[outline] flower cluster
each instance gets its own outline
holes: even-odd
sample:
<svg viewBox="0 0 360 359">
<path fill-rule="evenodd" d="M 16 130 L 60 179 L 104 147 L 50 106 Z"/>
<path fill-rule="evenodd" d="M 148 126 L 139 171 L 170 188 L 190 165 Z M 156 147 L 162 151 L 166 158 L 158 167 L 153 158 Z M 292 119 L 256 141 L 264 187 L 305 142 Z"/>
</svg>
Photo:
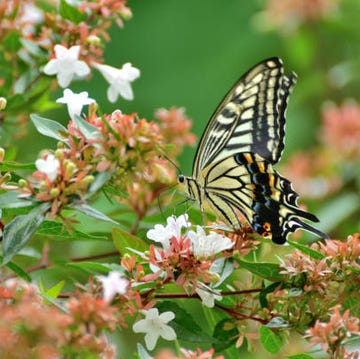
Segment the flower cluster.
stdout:
<svg viewBox="0 0 360 359">
<path fill-rule="evenodd" d="M 86 194 L 90 185 L 94 180 L 92 166 L 85 162 L 80 153 L 75 156 L 71 149 L 67 148 L 60 148 L 53 153 L 46 153 L 40 158 L 36 162 L 37 171 L 35 171 L 30 179 L 19 181 L 20 198 L 33 197 L 41 202 L 51 202 L 51 207 L 49 212 L 53 218 L 61 212 L 64 206 L 68 205 L 82 199 Z"/>
<path fill-rule="evenodd" d="M 334 156 L 338 156 L 341 154 L 341 160 L 350 159 L 355 159 L 359 158 L 360 152 L 360 144 L 358 140 L 360 137 L 360 107 L 354 100 L 348 100 L 338 107 L 333 103 L 329 102 L 324 105 L 322 117 L 323 121 L 323 127 L 321 133 L 321 139 L 325 146 L 332 150 Z"/>
<path fill-rule="evenodd" d="M 359 352 L 347 352 L 345 345 L 352 335 L 360 336 L 359 325 L 359 318 L 350 316 L 350 310 L 345 310 L 343 314 L 340 313 L 340 306 L 335 306 L 330 312 L 330 319 L 326 322 L 317 320 L 314 326 L 307 331 L 306 335 L 310 342 L 312 347 L 320 343 L 322 349 L 326 352 L 333 358 L 354 359 L 358 357 Z"/>
<path fill-rule="evenodd" d="M 167 279 L 174 281 L 178 286 L 182 286 L 187 292 L 192 294 L 197 290 L 199 295 L 202 296 L 199 280 L 206 284 L 215 283 L 219 280 L 219 274 L 213 270 L 214 263 L 221 252 L 232 248 L 235 243 L 228 238 L 215 232 L 206 233 L 202 227 L 198 226 L 196 232 L 189 229 L 190 224 L 187 220 L 187 215 L 182 215 L 176 219 L 173 217 L 168 218 L 166 226 L 156 225 L 155 228 L 148 231 L 147 237 L 152 240 L 161 243 L 162 249 L 150 246 L 149 262 L 154 266 L 153 270 L 158 276 L 165 275 Z M 183 228 L 187 229 L 186 233 L 182 233 Z M 204 300 L 209 300 L 209 297 Z"/>
<path fill-rule="evenodd" d="M 309 254 L 296 250 L 284 260 L 282 273 L 294 279 L 305 278 L 302 284 L 302 289 L 307 292 L 316 291 L 322 295 L 326 295 L 327 291 L 331 290 L 330 281 L 347 282 L 350 287 L 356 276 L 356 273 L 360 268 L 358 261 L 360 256 L 360 246 L 359 233 L 348 237 L 346 242 L 342 242 L 338 240 L 325 240 L 325 243 L 313 243 L 310 248 L 318 253 L 315 258 Z"/>
<path fill-rule="evenodd" d="M 10 33 L 15 32 L 19 32 L 23 38 L 42 49 L 50 50 L 54 45 L 58 43 L 60 37 L 63 45 L 71 46 L 75 44 L 82 45 L 82 54 L 89 64 L 92 61 L 100 59 L 102 55 L 102 41 L 109 41 L 108 29 L 113 22 L 117 22 L 118 26 L 123 26 L 122 19 L 130 19 L 132 16 L 131 11 L 126 5 L 126 1 L 108 0 L 95 2 L 89 1 L 82 1 L 80 6 L 67 3 L 67 9 L 62 11 L 60 16 L 55 11 L 51 11 L 49 6 L 46 11 L 41 7 L 37 5 L 35 1 L 12 1 L 4 0 L 0 6 L 0 13 L 3 20 L 0 34 L 0 38 L 5 38 Z M 34 49 L 32 53 L 29 46 L 22 48 L 23 56 L 30 56 L 34 54 Z"/>
<path fill-rule="evenodd" d="M 213 349 L 207 350 L 209 351 L 203 352 L 200 348 L 195 351 L 188 350 L 181 348 L 180 347 L 181 355 L 182 356 L 178 356 L 171 351 L 167 349 L 161 350 L 158 354 L 157 353 L 153 359 L 223 359 L 225 358 L 221 355 L 217 356 L 214 357 L 214 351 Z"/>
<path fill-rule="evenodd" d="M 300 330 L 307 328 L 316 318 L 322 321 L 327 318 L 329 308 L 337 304 L 343 305 L 352 301 L 356 302 L 356 298 L 359 288 L 358 276 L 359 268 L 360 245 L 359 234 L 353 234 L 344 242 L 337 240 L 328 240 L 319 244 L 315 243 L 307 250 L 303 251 L 296 249 L 282 262 L 280 273 L 284 275 L 286 286 L 279 286 L 277 290 L 269 296 L 270 307 L 273 313 L 278 313 L 288 322 L 294 325 Z M 356 305 L 351 309 L 356 312 Z"/>
<path fill-rule="evenodd" d="M 313 22 L 325 17 L 330 13 L 336 11 L 339 0 L 286 0 L 280 1 L 272 0 L 268 0 L 264 11 L 258 15 L 256 24 L 258 25 L 260 29 L 269 29 L 278 28 L 285 33 L 295 30 L 299 26 L 304 23 Z"/>
<path fill-rule="evenodd" d="M 4 358 L 15 358 L 33 357 L 45 359 L 64 356 L 69 357 L 93 355 L 95 354 L 105 358 L 111 359 L 115 357 L 114 347 L 108 341 L 102 330 L 113 330 L 116 323 L 116 308 L 110 306 L 103 300 L 85 293 L 76 295 L 67 302 L 63 311 L 57 307 L 45 304 L 36 287 L 31 284 L 25 284 L 14 281 L 0 287 L 0 307 L 1 311 L 0 326 L 1 337 L 7 339 L 0 342 L 0 356 Z"/>
<path fill-rule="evenodd" d="M 184 145 L 194 145 L 196 140 L 196 136 L 190 132 L 192 125 L 192 120 L 186 117 L 184 108 L 177 108 L 173 107 L 168 110 L 164 108 L 157 109 L 155 113 L 155 118 L 159 121 L 159 125 L 164 138 L 166 143 L 174 145 L 170 149 L 170 153 L 168 157 L 174 157 L 180 153 Z"/>
</svg>

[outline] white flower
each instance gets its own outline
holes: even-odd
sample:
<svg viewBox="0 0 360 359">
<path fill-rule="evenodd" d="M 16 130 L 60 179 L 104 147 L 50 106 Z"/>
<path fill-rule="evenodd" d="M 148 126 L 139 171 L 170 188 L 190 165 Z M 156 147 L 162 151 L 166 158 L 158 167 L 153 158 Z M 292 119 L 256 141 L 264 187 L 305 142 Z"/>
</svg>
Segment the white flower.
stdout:
<svg viewBox="0 0 360 359">
<path fill-rule="evenodd" d="M 43 70 L 45 74 L 50 75 L 57 75 L 58 82 L 60 86 L 64 88 L 67 87 L 75 76 L 79 77 L 83 77 L 87 76 L 90 72 L 90 68 L 84 61 L 78 60 L 80 50 L 80 46 L 73 46 L 69 49 L 63 46 L 59 45 L 55 45 L 54 49 L 56 57 L 55 59 L 51 59 L 45 66 Z"/>
<path fill-rule="evenodd" d="M 63 92 L 63 97 L 57 99 L 56 102 L 59 103 L 67 104 L 68 112 L 71 119 L 75 119 L 75 115 L 81 116 L 82 107 L 86 105 L 88 105 L 94 102 L 95 102 L 95 100 L 91 98 L 88 97 L 88 92 L 84 91 L 80 93 L 74 93 L 69 89 L 65 89 Z"/>
<path fill-rule="evenodd" d="M 221 300 L 222 298 L 221 293 L 219 290 L 215 290 L 203 285 L 204 289 L 198 288 L 196 288 L 196 293 L 200 296 L 203 305 L 208 307 L 210 308 L 214 307 L 215 303 L 215 300 Z"/>
<path fill-rule="evenodd" d="M 129 281 L 122 273 L 114 271 L 110 271 L 107 276 L 97 276 L 98 280 L 102 283 L 103 291 L 103 297 L 105 301 L 110 302 L 112 301 L 114 297 L 118 294 L 122 295 L 126 293 L 130 283 Z"/>
<path fill-rule="evenodd" d="M 154 229 L 150 229 L 147 233 L 147 238 L 156 242 L 160 242 L 164 250 L 168 250 L 170 246 L 169 240 L 173 237 L 180 240 L 181 234 L 181 228 L 187 228 L 191 225 L 188 221 L 188 216 L 186 213 L 185 215 L 181 215 L 177 218 L 173 216 L 167 218 L 167 224 L 165 227 L 160 224 L 155 224 Z"/>
<path fill-rule="evenodd" d="M 143 310 L 142 312 L 145 316 L 145 318 L 137 322 L 133 325 L 133 331 L 136 333 L 146 333 L 145 338 L 146 347 L 150 350 L 154 349 L 158 339 L 161 336 L 163 339 L 171 341 L 176 339 L 176 334 L 173 328 L 172 328 L 166 324 L 175 318 L 174 313 L 170 311 L 159 314 L 157 307 L 147 310 Z"/>
<path fill-rule="evenodd" d="M 58 159 L 53 155 L 49 153 L 45 159 L 37 159 L 35 163 L 36 168 L 41 172 L 47 175 L 48 179 L 52 182 L 54 181 L 57 176 L 57 173 L 60 167 L 60 163 Z"/>
<path fill-rule="evenodd" d="M 113 103 L 116 102 L 119 95 L 128 100 L 133 100 L 133 94 L 132 89 L 130 83 L 137 79 L 140 75 L 140 70 L 132 66 L 131 63 L 125 63 L 121 69 L 116 68 L 108 65 L 93 63 L 92 66 L 99 70 L 106 80 L 110 85 L 107 91 L 108 100 Z"/>
<path fill-rule="evenodd" d="M 197 232 L 191 231 L 188 232 L 188 236 L 192 243 L 194 254 L 197 257 L 210 257 L 215 255 L 223 251 L 231 248 L 234 246 L 234 242 L 229 238 L 214 232 L 211 232 L 207 235 L 204 230 L 201 226 L 197 226 Z"/>
</svg>

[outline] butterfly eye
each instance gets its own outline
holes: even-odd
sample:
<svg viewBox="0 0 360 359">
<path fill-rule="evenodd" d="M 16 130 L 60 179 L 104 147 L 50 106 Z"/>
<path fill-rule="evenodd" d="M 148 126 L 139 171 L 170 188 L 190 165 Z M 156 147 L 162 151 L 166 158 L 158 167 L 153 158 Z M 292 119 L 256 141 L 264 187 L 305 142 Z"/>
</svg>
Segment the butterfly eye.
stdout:
<svg viewBox="0 0 360 359">
<path fill-rule="evenodd" d="M 178 176 L 178 182 L 180 183 L 184 183 L 185 179 L 185 176 L 181 174 L 181 175 Z"/>
</svg>

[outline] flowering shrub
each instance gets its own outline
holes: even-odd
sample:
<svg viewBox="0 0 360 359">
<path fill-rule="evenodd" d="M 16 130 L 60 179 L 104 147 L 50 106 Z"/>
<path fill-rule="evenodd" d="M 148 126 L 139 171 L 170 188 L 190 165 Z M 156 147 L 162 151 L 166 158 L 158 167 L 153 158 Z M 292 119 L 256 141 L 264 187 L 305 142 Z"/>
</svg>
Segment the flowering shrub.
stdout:
<svg viewBox="0 0 360 359">
<path fill-rule="evenodd" d="M 283 169 L 284 174 L 293 180 L 298 191 L 316 203 L 324 201 L 329 213 L 322 221 L 332 237 L 322 242 L 309 242 L 308 237 L 289 240 L 287 246 L 279 247 L 258 236 L 244 220 L 241 230 L 232 231 L 216 222 L 207 222 L 205 214 L 179 203 L 183 198 L 168 191 L 176 182 L 176 166 L 184 146 L 196 144 L 196 136 L 191 132 L 192 122 L 182 108 L 157 109 L 152 120 L 114 108 L 109 113 L 102 113 L 98 102 L 85 91 L 75 92 L 69 88 L 76 80 L 89 78 L 95 68 L 108 83 L 107 98 L 113 104 L 120 98 L 134 100 L 132 84 L 142 73 L 129 62 L 114 67 L 103 63 L 104 44 L 110 40 L 109 29 L 112 24 L 122 27 L 132 14 L 125 1 L 59 1 L 58 8 L 51 2 L 21 1 L 3 1 L 0 5 L 1 31 L 0 114 L 6 136 L 0 152 L 0 228 L 2 252 L 0 287 L 0 358 L 104 358 L 207 359 L 238 358 L 243 350 L 254 351 L 258 358 L 269 354 L 292 358 L 316 358 L 318 351 L 334 359 L 359 357 L 359 331 L 360 248 L 359 227 L 354 218 L 358 215 L 360 107 L 353 99 L 339 105 L 325 100 L 321 112 L 322 122 L 317 145 L 305 152 L 298 152 L 289 157 Z M 277 28 L 295 31 L 337 12 L 340 1 L 292 2 L 267 1 L 267 7 L 260 15 Z M 24 135 L 27 120 L 41 134 L 58 142 L 51 148 L 42 150 L 30 164 L 17 161 L 13 149 L 12 138 Z M 65 125 L 38 114 L 55 107 L 56 103 L 66 105 Z M 48 96 L 60 86 L 64 93 L 55 101 Z"/>
</svg>

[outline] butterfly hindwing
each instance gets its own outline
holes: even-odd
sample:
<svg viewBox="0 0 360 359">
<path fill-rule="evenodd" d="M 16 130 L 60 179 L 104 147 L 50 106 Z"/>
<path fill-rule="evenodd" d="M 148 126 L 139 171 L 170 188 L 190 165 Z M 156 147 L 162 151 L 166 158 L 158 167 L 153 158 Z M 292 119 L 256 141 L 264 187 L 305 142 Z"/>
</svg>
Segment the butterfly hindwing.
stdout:
<svg viewBox="0 0 360 359">
<path fill-rule="evenodd" d="M 203 201 L 203 207 L 214 213 L 232 228 L 240 228 L 239 213 L 243 215 L 255 231 L 279 244 L 285 243 L 287 235 L 298 228 L 302 228 L 323 236 L 323 234 L 302 221 L 302 218 L 317 222 L 317 217 L 298 208 L 297 201 L 298 195 L 293 189 L 290 182 L 274 170 L 271 163 L 252 153 L 240 153 L 209 165 L 204 171 L 205 177 Z"/>
</svg>

